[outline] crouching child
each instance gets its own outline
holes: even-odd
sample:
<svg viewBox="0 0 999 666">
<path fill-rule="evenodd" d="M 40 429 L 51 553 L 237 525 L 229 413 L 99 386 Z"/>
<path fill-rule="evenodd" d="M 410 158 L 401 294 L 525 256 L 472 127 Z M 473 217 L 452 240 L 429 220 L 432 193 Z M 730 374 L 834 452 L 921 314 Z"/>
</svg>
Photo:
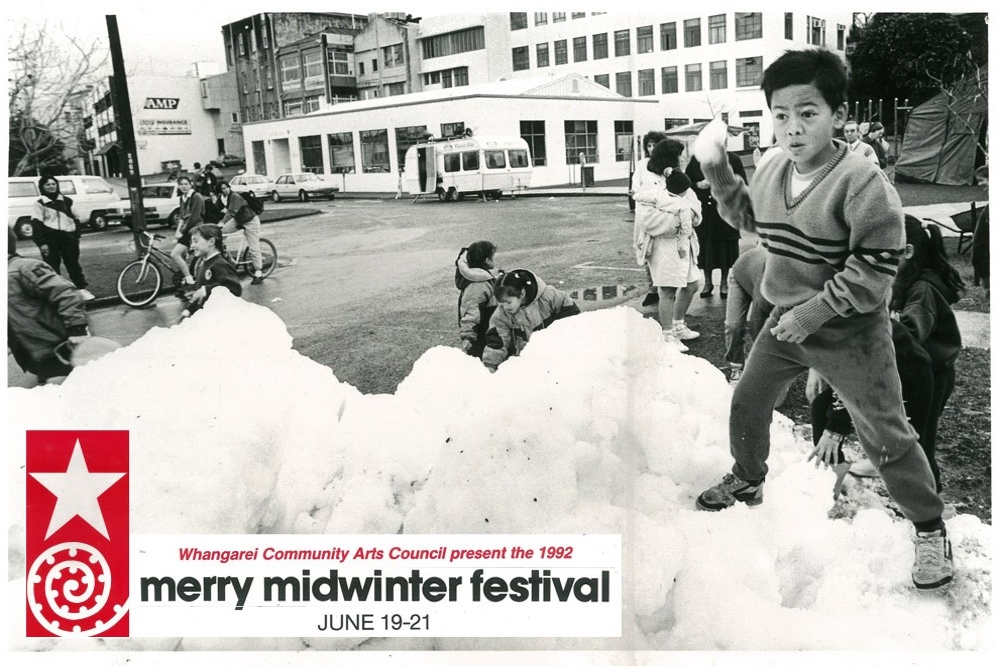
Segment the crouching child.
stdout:
<svg viewBox="0 0 999 666">
<path fill-rule="evenodd" d="M 519 355 L 534 331 L 546 328 L 556 320 L 578 314 L 580 310 L 567 294 L 547 284 L 528 270 L 518 269 L 506 274 L 497 285 L 495 293 L 498 305 L 490 320 L 486 336 L 486 346 L 481 357 L 485 366 L 493 371 L 511 355 Z"/>
</svg>

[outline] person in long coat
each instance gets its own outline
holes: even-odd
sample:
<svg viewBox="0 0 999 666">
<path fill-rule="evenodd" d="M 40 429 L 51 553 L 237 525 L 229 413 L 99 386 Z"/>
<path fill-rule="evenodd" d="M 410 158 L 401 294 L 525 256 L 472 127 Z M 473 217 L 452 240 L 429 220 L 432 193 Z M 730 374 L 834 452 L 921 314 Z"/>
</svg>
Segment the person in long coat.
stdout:
<svg viewBox="0 0 999 666">
<path fill-rule="evenodd" d="M 720 296 L 727 299 L 728 290 L 727 283 L 729 270 L 739 256 L 739 231 L 725 222 L 718 213 L 716 203 L 706 179 L 697 160 L 692 155 L 686 169 L 686 174 L 694 185 L 694 190 L 702 206 L 702 223 L 696 228 L 700 249 L 697 262 L 704 274 L 703 287 L 700 296 L 705 299 L 713 294 L 713 274 L 716 268 L 720 271 Z M 728 152 L 728 161 L 735 173 L 748 183 L 748 179 L 741 158 Z"/>
</svg>

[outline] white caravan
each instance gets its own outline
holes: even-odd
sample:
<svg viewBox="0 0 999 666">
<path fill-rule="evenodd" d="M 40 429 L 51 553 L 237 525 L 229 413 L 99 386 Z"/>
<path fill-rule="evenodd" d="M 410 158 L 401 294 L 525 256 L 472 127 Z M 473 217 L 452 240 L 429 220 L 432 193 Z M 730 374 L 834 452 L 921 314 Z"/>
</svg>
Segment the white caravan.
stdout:
<svg viewBox="0 0 999 666">
<path fill-rule="evenodd" d="M 467 193 L 498 198 L 504 192 L 514 193 L 529 188 L 532 170 L 528 145 L 524 139 L 514 136 L 472 136 L 446 140 L 421 143 L 412 146 L 406 151 L 404 181 L 407 192 L 418 197 L 436 194 L 441 201 L 455 201 Z"/>
</svg>

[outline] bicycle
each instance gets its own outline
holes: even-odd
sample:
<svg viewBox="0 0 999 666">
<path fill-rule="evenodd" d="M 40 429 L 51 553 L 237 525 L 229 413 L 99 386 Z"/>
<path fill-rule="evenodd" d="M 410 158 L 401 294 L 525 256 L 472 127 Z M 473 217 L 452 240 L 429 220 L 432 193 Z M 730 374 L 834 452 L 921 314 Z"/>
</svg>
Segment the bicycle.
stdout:
<svg viewBox="0 0 999 666">
<path fill-rule="evenodd" d="M 238 274 L 241 270 L 248 276 L 252 277 L 254 273 L 252 261 L 245 235 L 242 231 L 238 231 L 223 238 L 223 252 Z M 277 264 L 277 251 L 273 242 L 265 238 L 259 238 L 259 245 L 261 260 L 261 269 L 262 277 L 267 277 L 272 274 Z M 225 242 L 225 238 L 230 238 L 239 234 L 241 241 L 234 250 Z"/>
<path fill-rule="evenodd" d="M 146 238 L 145 253 L 141 258 L 126 265 L 119 273 L 116 284 L 118 296 L 125 303 L 133 307 L 142 307 L 152 302 L 159 294 L 163 286 L 163 277 L 162 270 L 166 269 L 172 275 L 172 283 L 175 288 L 182 288 L 183 276 L 176 267 L 170 255 L 156 247 L 156 242 L 167 238 L 158 234 L 151 234 L 144 231 L 143 234 Z"/>
</svg>

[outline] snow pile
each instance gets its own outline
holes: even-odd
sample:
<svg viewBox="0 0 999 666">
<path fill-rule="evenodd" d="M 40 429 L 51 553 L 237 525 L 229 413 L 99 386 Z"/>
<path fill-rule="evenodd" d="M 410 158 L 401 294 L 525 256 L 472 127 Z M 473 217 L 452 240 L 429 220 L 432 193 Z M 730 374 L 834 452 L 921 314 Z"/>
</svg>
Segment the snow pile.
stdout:
<svg viewBox="0 0 999 666">
<path fill-rule="evenodd" d="M 133 533 L 621 533 L 624 545 L 624 636 L 620 639 L 379 639 L 366 644 L 381 649 L 589 649 L 750 650 L 849 649 L 866 650 L 989 649 L 991 591 L 990 528 L 971 515 L 948 521 L 959 576 L 946 592 L 919 593 L 911 586 L 911 526 L 876 508 L 861 510 L 852 522 L 830 519 L 832 474 L 804 462 L 810 446 L 794 437 L 789 421 L 776 414 L 764 504 L 711 514 L 694 510 L 693 499 L 731 467 L 727 438 L 729 388 L 722 374 L 705 361 L 666 349 L 658 325 L 628 308 L 607 309 L 563 320 L 534 336 L 522 356 L 510 359 L 494 375 L 455 348 L 434 347 L 419 359 L 394 395 L 364 396 L 294 350 L 284 325 L 271 311 L 220 293 L 200 313 L 177 327 L 154 330 L 135 343 L 74 372 L 62 386 L 8 390 L 11 500 L 10 576 L 23 576 L 24 429 L 130 429 Z M 133 641 L 114 641 L 114 649 L 348 649 L 361 643 L 347 639 Z M 25 640 L 16 622 L 11 625 L 11 645 L 32 649 L 67 649 L 64 643 Z M 23 601 L 12 591 L 12 620 L 23 615 Z M 10 583 L 23 594 L 23 578 Z"/>
</svg>

